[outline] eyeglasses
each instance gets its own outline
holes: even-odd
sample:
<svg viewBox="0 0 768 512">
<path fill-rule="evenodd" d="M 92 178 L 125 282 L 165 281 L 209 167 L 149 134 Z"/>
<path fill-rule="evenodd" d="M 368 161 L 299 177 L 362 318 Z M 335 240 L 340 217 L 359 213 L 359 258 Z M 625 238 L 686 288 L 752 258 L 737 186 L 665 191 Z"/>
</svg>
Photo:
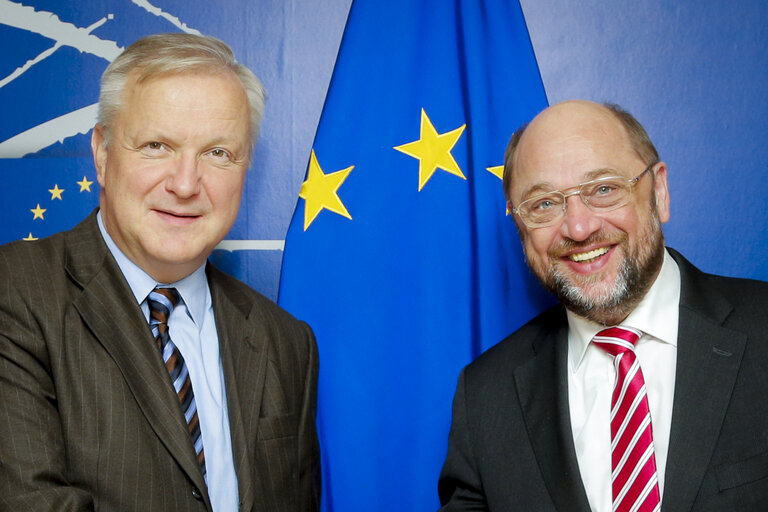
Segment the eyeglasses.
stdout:
<svg viewBox="0 0 768 512">
<path fill-rule="evenodd" d="M 634 185 L 649 171 L 658 163 L 654 162 L 632 180 L 621 176 L 608 176 L 589 181 L 566 189 L 544 193 L 523 201 L 515 208 L 508 202 L 509 211 L 513 214 L 518 214 L 525 225 L 532 229 L 550 226 L 563 217 L 566 211 L 568 197 L 578 194 L 586 206 L 595 212 L 605 212 L 617 209 L 625 205 L 629 202 Z"/>
</svg>

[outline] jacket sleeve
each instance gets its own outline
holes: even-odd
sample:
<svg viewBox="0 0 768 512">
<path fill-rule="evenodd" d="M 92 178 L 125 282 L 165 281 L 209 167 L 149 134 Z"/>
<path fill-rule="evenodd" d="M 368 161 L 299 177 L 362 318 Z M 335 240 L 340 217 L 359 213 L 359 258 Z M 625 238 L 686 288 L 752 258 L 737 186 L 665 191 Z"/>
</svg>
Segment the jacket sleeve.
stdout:
<svg viewBox="0 0 768 512">
<path fill-rule="evenodd" d="M 62 430 L 62 419 L 58 413 L 56 389 L 51 372 L 50 357 L 39 319 L 31 309 L 36 304 L 22 290 L 38 285 L 42 286 L 45 276 L 28 275 L 27 282 L 21 282 L 11 263 L 0 253 L 0 510 L 19 511 L 85 511 L 94 509 L 93 499 L 86 490 L 73 485 L 67 480 L 66 455 Z"/>
<path fill-rule="evenodd" d="M 438 487 L 439 497 L 442 505 L 441 512 L 476 511 L 489 511 L 482 485 L 481 479 L 474 459 L 471 433 L 468 427 L 465 392 L 466 370 L 461 373 L 459 379 L 453 405 L 453 416 L 449 439 L 448 453 L 439 478 Z"/>
<path fill-rule="evenodd" d="M 316 425 L 317 393 L 317 384 L 319 367 L 318 352 L 315 339 L 311 330 L 307 325 L 306 330 L 306 338 L 308 357 L 305 373 L 301 412 L 299 423 L 299 480 L 302 493 L 308 501 L 302 509 L 311 512 L 319 511 L 320 507 L 321 476 L 320 463 L 320 451 Z"/>
</svg>

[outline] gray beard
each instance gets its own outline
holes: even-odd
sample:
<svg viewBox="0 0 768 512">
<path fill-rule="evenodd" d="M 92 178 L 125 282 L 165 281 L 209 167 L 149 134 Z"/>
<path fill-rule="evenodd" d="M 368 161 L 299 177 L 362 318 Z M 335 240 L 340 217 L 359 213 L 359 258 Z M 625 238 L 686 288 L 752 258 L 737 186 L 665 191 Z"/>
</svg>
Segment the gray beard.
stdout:
<svg viewBox="0 0 768 512">
<path fill-rule="evenodd" d="M 599 282 L 600 276 L 596 274 L 592 280 L 588 278 L 581 286 L 570 280 L 561 270 L 557 264 L 552 265 L 545 276 L 536 276 L 544 287 L 556 296 L 567 309 L 578 315 L 603 325 L 618 325 L 626 318 L 642 299 L 655 280 L 664 258 L 664 239 L 658 217 L 653 210 L 650 229 L 646 236 L 638 240 L 638 249 L 636 254 L 628 254 L 628 242 L 622 243 L 626 256 L 619 269 L 613 283 L 604 287 L 597 297 L 590 297 L 584 291 L 583 286 Z"/>
<path fill-rule="evenodd" d="M 583 317 L 604 325 L 618 325 L 639 302 L 647 291 L 639 285 L 641 271 L 638 266 L 627 258 L 622 263 L 614 282 L 602 293 L 595 298 L 587 296 L 579 286 L 568 280 L 559 269 L 553 268 L 548 277 L 547 289 L 558 297 L 559 301 L 569 310 Z"/>
</svg>

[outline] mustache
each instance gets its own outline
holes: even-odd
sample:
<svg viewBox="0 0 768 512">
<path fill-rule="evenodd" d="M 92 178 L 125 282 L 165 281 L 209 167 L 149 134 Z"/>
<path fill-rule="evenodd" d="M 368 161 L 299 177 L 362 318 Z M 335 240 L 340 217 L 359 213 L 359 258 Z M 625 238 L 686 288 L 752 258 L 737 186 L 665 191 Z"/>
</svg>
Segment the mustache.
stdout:
<svg viewBox="0 0 768 512">
<path fill-rule="evenodd" d="M 555 246 L 548 248 L 547 255 L 551 258 L 560 258 L 566 254 L 574 251 L 585 250 L 595 245 L 606 244 L 621 244 L 627 241 L 627 235 L 624 231 L 613 234 L 599 233 L 594 233 L 586 239 L 582 241 L 575 241 L 571 239 L 565 239 L 561 241 Z"/>
</svg>

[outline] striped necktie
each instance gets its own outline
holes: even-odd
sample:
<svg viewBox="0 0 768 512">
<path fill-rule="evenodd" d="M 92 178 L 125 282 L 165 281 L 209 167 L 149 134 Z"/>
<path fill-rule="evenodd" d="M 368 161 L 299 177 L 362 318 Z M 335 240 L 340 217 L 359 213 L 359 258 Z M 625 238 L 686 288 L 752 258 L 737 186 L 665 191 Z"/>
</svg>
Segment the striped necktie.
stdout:
<svg viewBox="0 0 768 512">
<path fill-rule="evenodd" d="M 179 399 L 180 405 L 188 426 L 191 439 L 204 477 L 206 476 L 205 458 L 196 404 L 190 378 L 186 364 L 180 352 L 171 339 L 168 330 L 168 318 L 181 297 L 175 288 L 155 288 L 147 298 L 150 314 L 150 325 L 167 370 Z"/>
<path fill-rule="evenodd" d="M 654 451 L 651 418 L 644 378 L 634 351 L 636 343 L 642 335 L 641 331 L 631 328 L 611 327 L 599 332 L 593 339 L 593 343 L 614 357 L 614 366 L 616 370 L 616 380 L 612 396 L 611 413 L 612 467 L 612 480 L 613 512 L 651 512 L 660 510 L 660 496 Z"/>
</svg>

